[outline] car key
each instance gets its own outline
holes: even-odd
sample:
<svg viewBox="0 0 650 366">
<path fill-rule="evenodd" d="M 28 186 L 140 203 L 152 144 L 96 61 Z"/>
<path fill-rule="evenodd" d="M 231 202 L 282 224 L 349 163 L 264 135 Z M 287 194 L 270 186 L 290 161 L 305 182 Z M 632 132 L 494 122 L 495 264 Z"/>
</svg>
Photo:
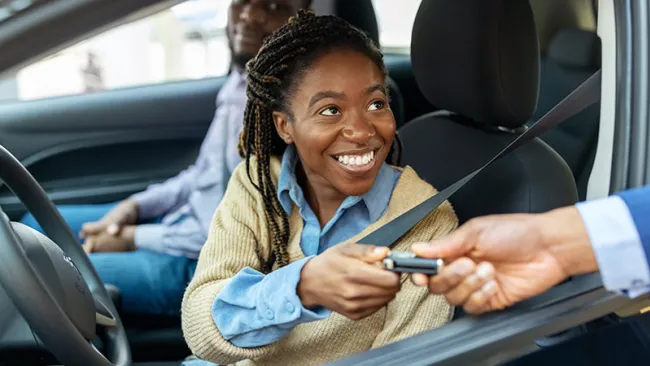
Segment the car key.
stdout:
<svg viewBox="0 0 650 366">
<path fill-rule="evenodd" d="M 384 269 L 394 272 L 401 273 L 420 273 L 430 275 L 437 275 L 444 265 L 443 259 L 429 259 L 417 257 L 414 253 L 406 252 L 399 252 L 391 251 L 388 257 L 383 260 Z"/>
</svg>

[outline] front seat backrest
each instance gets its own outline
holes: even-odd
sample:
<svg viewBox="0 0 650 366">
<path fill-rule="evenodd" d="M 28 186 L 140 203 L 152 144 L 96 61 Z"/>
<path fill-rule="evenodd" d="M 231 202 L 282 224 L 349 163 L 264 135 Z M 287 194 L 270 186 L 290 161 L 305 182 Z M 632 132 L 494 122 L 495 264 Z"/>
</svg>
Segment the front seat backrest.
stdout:
<svg viewBox="0 0 650 366">
<path fill-rule="evenodd" d="M 412 166 L 421 177 L 440 190 L 484 164 L 523 131 L 536 106 L 539 83 L 539 45 L 532 11 L 528 0 L 428 0 L 422 2 L 417 14 L 412 34 L 411 55 L 415 77 L 423 93 L 431 103 L 447 111 L 427 114 L 407 123 L 400 131 L 403 144 L 403 163 Z M 575 183 L 568 167 L 555 151 L 539 139 L 535 139 L 491 166 L 454 195 L 451 200 L 461 223 L 473 217 L 494 213 L 539 212 L 574 203 L 577 199 Z"/>
<path fill-rule="evenodd" d="M 548 51 L 541 61 L 541 78 L 539 102 L 537 109 L 533 116 L 535 120 L 541 117 L 599 69 L 601 50 L 600 40 L 595 32 L 574 28 L 569 28 L 558 31 L 549 44 Z M 540 137 L 561 155 L 567 163 L 572 172 L 577 183 L 579 199 L 583 201 L 586 197 L 588 179 L 591 173 L 597 145 L 600 119 L 600 103 L 597 102 Z"/>
</svg>

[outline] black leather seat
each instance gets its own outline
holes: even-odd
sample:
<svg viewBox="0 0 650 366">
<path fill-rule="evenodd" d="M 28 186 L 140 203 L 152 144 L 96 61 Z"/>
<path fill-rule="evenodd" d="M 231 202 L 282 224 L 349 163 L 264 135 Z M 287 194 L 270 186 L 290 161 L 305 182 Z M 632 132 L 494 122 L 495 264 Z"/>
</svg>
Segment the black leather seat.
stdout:
<svg viewBox="0 0 650 366">
<path fill-rule="evenodd" d="M 599 38 L 594 32 L 573 28 L 558 31 L 551 41 L 546 56 L 541 59 L 541 74 L 540 93 L 538 107 L 533 116 L 534 121 L 542 116 L 600 68 L 601 47 Z M 576 181 L 580 200 L 586 199 L 587 185 L 594 161 L 598 138 L 600 114 L 600 102 L 586 109 L 545 134 L 541 138 L 558 152 L 568 164 Z"/>
<path fill-rule="evenodd" d="M 534 112 L 538 98 L 540 57 L 537 35 L 531 7 L 528 1 L 478 0 L 428 0 L 422 2 L 415 20 L 411 48 L 412 65 L 417 82 L 430 103 L 448 111 L 427 114 L 407 123 L 400 131 L 403 144 L 403 163 L 410 165 L 426 180 L 440 190 L 482 165 L 515 138 L 522 131 Z M 569 167 L 557 153 L 540 139 L 536 139 L 495 164 L 458 192 L 450 199 L 462 223 L 476 216 L 496 213 L 541 212 L 576 202 L 578 197 L 574 180 Z"/>
</svg>

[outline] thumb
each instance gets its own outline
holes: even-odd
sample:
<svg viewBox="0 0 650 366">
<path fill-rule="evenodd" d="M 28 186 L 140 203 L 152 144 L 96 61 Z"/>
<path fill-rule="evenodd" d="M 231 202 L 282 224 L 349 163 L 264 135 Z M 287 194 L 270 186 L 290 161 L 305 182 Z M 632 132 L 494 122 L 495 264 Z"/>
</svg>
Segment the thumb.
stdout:
<svg viewBox="0 0 650 366">
<path fill-rule="evenodd" d="M 480 230 L 478 225 L 466 224 L 450 234 L 437 240 L 426 243 L 417 243 L 412 246 L 412 250 L 417 256 L 425 258 L 440 258 L 445 259 L 450 258 L 454 258 L 463 256 L 474 248 Z"/>
<path fill-rule="evenodd" d="M 347 244 L 342 249 L 344 255 L 349 257 L 358 259 L 371 264 L 382 260 L 389 255 L 390 251 L 388 247 L 384 247 L 372 245 L 360 244 Z"/>
</svg>

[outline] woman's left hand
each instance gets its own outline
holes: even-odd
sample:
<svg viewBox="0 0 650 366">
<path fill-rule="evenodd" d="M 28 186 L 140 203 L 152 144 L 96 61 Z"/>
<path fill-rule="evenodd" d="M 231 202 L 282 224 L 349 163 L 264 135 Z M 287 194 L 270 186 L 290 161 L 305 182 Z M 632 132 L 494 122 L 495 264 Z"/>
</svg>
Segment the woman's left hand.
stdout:
<svg viewBox="0 0 650 366">
<path fill-rule="evenodd" d="M 353 320 L 359 320 L 372 314 L 392 300 L 400 288 L 400 278 L 398 274 L 376 267 L 374 263 L 379 262 L 388 255 L 389 249 L 385 247 L 376 247 L 372 245 L 354 244 L 343 244 L 332 247 L 308 261 L 303 268 L 297 290 L 303 304 L 307 308 L 321 306 L 341 314 Z"/>
</svg>

